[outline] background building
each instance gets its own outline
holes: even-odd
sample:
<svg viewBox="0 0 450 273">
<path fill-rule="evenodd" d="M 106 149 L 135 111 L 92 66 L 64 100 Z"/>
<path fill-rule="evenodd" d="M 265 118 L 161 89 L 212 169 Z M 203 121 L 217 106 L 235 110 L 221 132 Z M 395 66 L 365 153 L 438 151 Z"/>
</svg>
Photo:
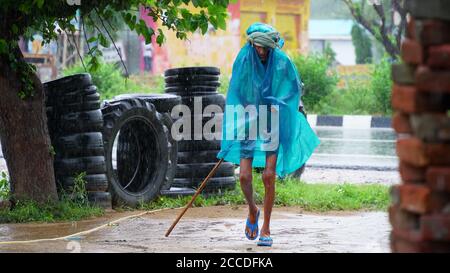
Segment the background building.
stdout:
<svg viewBox="0 0 450 273">
<path fill-rule="evenodd" d="M 231 74 L 231 70 L 234 59 L 245 42 L 245 31 L 253 22 L 261 22 L 270 24 L 276 27 L 285 40 L 284 50 L 291 53 L 300 52 L 306 53 L 308 49 L 308 25 L 310 10 L 310 0 L 240 0 L 234 4 L 230 4 L 228 8 L 227 30 L 215 30 L 211 27 L 204 36 L 197 32 L 188 36 L 188 41 L 182 41 L 177 39 L 174 32 L 166 32 L 167 40 L 163 47 L 159 47 L 154 40 L 152 44 L 153 51 L 151 55 L 152 65 L 151 71 L 145 70 L 144 51 L 148 62 L 148 49 L 141 47 L 141 60 L 140 68 L 141 72 L 150 72 L 154 74 L 159 74 L 172 67 L 205 65 L 220 67 L 223 74 Z M 157 28 L 150 18 L 146 18 L 144 10 L 140 15 L 151 26 Z"/>
<path fill-rule="evenodd" d="M 327 43 L 336 54 L 336 61 L 338 65 L 356 65 L 356 60 L 355 49 L 352 40 L 351 31 L 353 24 L 353 20 L 343 20 L 338 19 L 334 20 L 310 20 L 309 29 L 309 34 L 310 44 L 309 51 L 314 52 L 323 53 Z"/>
</svg>

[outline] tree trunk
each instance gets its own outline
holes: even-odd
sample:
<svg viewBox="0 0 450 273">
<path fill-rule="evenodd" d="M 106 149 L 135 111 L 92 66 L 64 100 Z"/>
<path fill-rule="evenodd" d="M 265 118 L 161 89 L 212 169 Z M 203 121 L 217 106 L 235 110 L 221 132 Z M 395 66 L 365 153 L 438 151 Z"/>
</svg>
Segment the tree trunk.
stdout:
<svg viewBox="0 0 450 273">
<path fill-rule="evenodd" d="M 4 60 L 0 59 L 0 139 L 2 146 L 3 154 L 7 164 L 10 180 L 12 197 L 13 201 L 18 200 L 33 200 L 41 203 L 50 200 L 52 201 L 57 200 L 57 194 L 54 174 L 53 161 L 53 157 L 51 153 L 51 145 L 47 125 L 47 119 L 45 109 L 44 94 L 42 84 L 38 78 L 37 75 L 33 74 L 33 84 L 35 88 L 34 96 L 23 99 L 19 98 L 18 94 L 21 87 L 19 77 Z M 18 51 L 19 62 L 24 62 L 23 55 Z"/>
</svg>

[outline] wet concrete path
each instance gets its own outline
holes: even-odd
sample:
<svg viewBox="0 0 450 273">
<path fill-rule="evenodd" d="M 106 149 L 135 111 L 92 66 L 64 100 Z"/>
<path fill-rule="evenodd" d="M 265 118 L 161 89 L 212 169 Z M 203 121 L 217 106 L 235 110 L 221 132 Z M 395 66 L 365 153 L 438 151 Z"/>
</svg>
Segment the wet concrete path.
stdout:
<svg viewBox="0 0 450 273">
<path fill-rule="evenodd" d="M 272 248 L 256 247 L 256 241 L 248 241 L 243 233 L 245 220 L 247 213 L 246 208 L 242 206 L 236 207 L 222 206 L 220 207 L 196 208 L 190 209 L 175 228 L 169 238 L 163 237 L 166 231 L 180 210 L 168 210 L 125 220 L 116 225 L 110 225 L 105 228 L 72 240 L 65 240 L 13 245 L 0 245 L 0 252 L 245 252 L 251 253 L 256 252 L 389 252 L 389 236 L 390 226 L 385 212 L 337 212 L 322 214 L 305 213 L 298 207 L 282 207 L 274 209 L 271 228 L 274 244 Z M 121 217 L 139 213 L 138 212 L 110 213 L 101 218 L 74 223 L 42 224 L 0 225 L 0 241 L 23 240 L 58 237 L 68 235 L 104 224 Z M 259 225 L 263 225 L 261 216 Z"/>
</svg>

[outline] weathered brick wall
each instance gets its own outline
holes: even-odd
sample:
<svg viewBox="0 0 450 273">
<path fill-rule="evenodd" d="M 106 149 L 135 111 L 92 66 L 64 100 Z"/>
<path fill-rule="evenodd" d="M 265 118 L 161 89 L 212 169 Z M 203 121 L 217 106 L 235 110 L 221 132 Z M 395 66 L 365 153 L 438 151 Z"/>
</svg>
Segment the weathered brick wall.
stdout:
<svg viewBox="0 0 450 273">
<path fill-rule="evenodd" d="M 448 113 L 450 106 L 450 0 L 407 0 L 407 8 L 411 15 L 407 28 L 406 38 L 402 45 L 402 54 L 403 64 L 393 66 L 394 86 L 392 92 L 392 106 L 396 110 L 391 122 L 398 135 L 397 152 L 400 161 L 399 169 L 403 184 L 395 186 L 391 189 L 392 204 L 389 210 L 389 216 L 392 227 L 391 238 L 391 248 L 393 252 L 450 252 L 450 117 Z"/>
</svg>

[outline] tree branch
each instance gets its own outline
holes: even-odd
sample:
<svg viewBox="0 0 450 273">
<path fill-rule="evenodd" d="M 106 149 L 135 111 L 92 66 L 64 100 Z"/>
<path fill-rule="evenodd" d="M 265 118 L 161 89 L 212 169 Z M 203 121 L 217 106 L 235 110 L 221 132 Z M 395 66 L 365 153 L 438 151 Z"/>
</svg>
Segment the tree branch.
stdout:
<svg viewBox="0 0 450 273">
<path fill-rule="evenodd" d="M 99 13 L 97 8 L 95 8 L 95 12 L 96 12 L 100 19 L 100 21 L 107 34 L 114 46 L 120 58 L 122 64 L 125 70 L 126 75 L 127 79 L 129 77 L 129 73 L 127 68 L 125 64 L 118 48 L 113 38 L 106 27 L 103 19 Z"/>
<path fill-rule="evenodd" d="M 79 50 L 78 46 L 76 45 L 76 41 L 74 36 L 75 36 L 73 32 L 72 33 L 72 38 L 74 43 L 73 47 L 74 46 L 76 50 L 82 64 L 85 71 L 87 72 L 87 70 L 82 57 Z M 63 30 L 66 35 L 67 35 L 69 43 L 72 45 L 71 40 L 70 42 L 70 38 L 66 30 L 65 29 Z"/>
<path fill-rule="evenodd" d="M 350 11 L 356 21 L 360 24 L 367 30 L 379 41 L 383 44 L 386 50 L 392 58 L 397 58 L 397 56 L 400 52 L 400 42 L 396 42 L 396 44 L 393 44 L 392 40 L 389 38 L 388 31 L 386 27 L 386 16 L 384 10 L 383 5 L 378 5 L 374 4 L 372 5 L 375 11 L 381 20 L 381 24 L 377 24 L 377 22 L 371 22 L 366 19 L 363 14 L 362 5 L 361 6 L 361 10 L 358 10 L 355 3 L 351 0 L 341 0 L 346 4 Z M 392 28 L 389 32 L 393 32 Z M 378 28 L 379 32 L 376 31 Z M 398 35 L 396 38 L 398 39 Z"/>
<path fill-rule="evenodd" d="M 356 21 L 366 28 L 376 39 L 376 32 L 372 25 L 363 17 L 361 13 L 358 13 L 355 7 L 353 2 L 350 0 L 343 0 L 346 5 L 347 5 L 349 9 Z"/>
</svg>

